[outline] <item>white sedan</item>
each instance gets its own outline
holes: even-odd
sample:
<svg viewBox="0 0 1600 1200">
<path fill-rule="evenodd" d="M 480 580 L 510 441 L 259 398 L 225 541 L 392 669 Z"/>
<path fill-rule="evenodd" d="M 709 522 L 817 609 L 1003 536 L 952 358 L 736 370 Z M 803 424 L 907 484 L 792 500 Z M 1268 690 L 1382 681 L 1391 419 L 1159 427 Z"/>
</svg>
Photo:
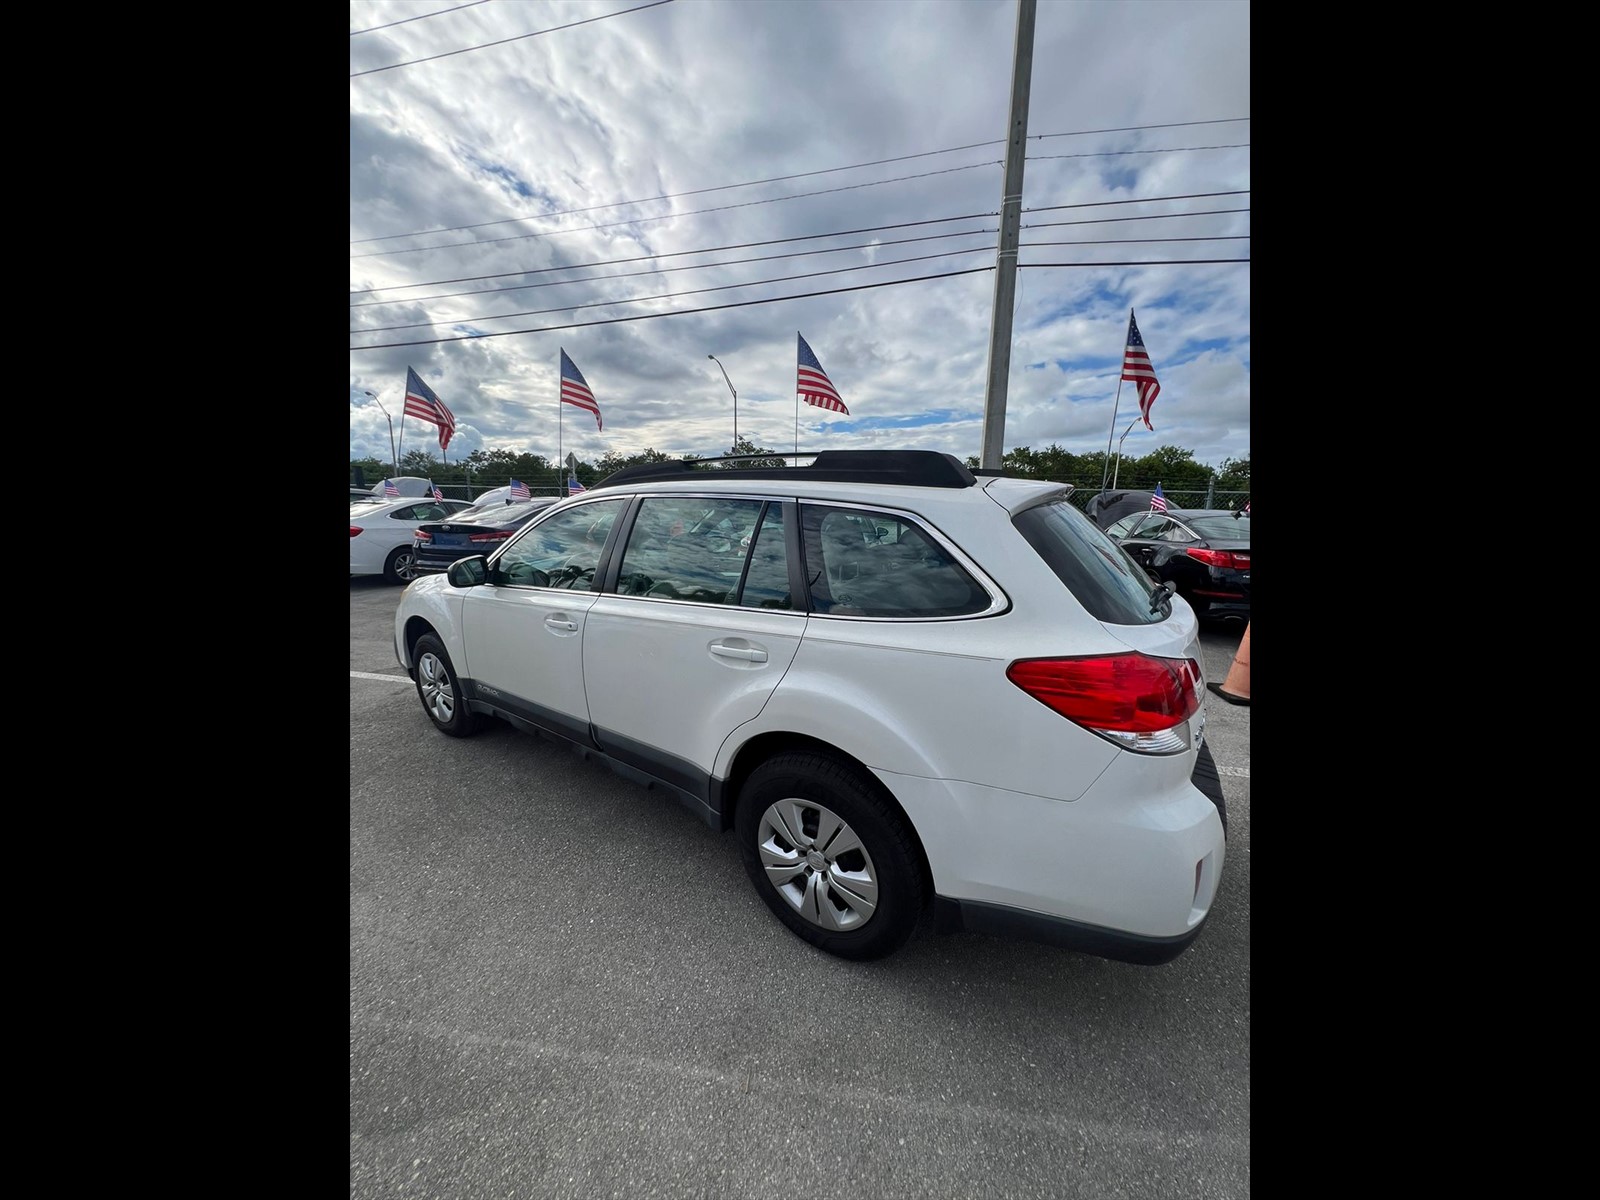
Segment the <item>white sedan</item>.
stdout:
<svg viewBox="0 0 1600 1200">
<path fill-rule="evenodd" d="M 350 575 L 381 575 L 391 583 L 408 583 L 413 577 L 413 539 L 415 530 L 420 523 L 441 520 L 470 506 L 466 500 L 439 500 L 405 497 L 400 499 L 352 501 L 350 527 L 351 548 Z"/>
</svg>

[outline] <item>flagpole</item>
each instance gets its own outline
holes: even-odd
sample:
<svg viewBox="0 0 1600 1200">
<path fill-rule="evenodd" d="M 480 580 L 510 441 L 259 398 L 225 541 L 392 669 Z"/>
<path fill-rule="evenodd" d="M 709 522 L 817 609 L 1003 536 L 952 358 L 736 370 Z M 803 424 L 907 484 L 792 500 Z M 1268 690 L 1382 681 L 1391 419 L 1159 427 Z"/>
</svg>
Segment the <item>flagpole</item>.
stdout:
<svg viewBox="0 0 1600 1200">
<path fill-rule="evenodd" d="M 397 478 L 399 473 L 398 462 L 398 449 L 403 447 L 403 441 L 405 412 L 403 408 L 402 413 L 402 418 L 398 443 L 396 453 L 396 472 Z"/>
<path fill-rule="evenodd" d="M 799 400 L 798 390 L 797 389 L 795 408 L 795 454 L 798 455 L 798 426 Z"/>
<path fill-rule="evenodd" d="M 1134 316 L 1134 310 L 1130 306 L 1130 318 L 1128 334 L 1125 338 L 1124 360 L 1119 365 L 1119 376 L 1116 394 L 1114 401 L 1114 408 L 1108 436 L 1106 459 L 1104 463 L 1101 492 L 1105 492 L 1111 464 L 1111 447 L 1112 439 L 1115 435 L 1115 427 L 1120 399 L 1121 378 L 1126 361 L 1126 350 L 1128 342 L 1128 336 L 1132 332 Z"/>
</svg>

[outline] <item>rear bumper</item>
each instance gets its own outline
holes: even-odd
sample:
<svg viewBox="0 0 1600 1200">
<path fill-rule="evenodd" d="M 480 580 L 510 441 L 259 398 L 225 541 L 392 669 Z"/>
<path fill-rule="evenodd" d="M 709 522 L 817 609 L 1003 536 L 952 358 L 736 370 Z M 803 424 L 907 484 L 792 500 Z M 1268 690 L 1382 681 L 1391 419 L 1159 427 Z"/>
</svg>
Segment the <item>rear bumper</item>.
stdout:
<svg viewBox="0 0 1600 1200">
<path fill-rule="evenodd" d="M 936 919 L 940 928 L 1006 933 L 1133 963 L 1161 963 L 1177 956 L 1200 935 L 1217 891 L 1225 856 L 1225 804 L 1211 751 L 1203 745 L 1188 779 L 1171 780 L 1170 763 L 1122 753 L 1081 800 L 1067 801 L 963 783 L 878 772 L 879 777 L 902 804 L 920 837 L 933 879 Z"/>
</svg>

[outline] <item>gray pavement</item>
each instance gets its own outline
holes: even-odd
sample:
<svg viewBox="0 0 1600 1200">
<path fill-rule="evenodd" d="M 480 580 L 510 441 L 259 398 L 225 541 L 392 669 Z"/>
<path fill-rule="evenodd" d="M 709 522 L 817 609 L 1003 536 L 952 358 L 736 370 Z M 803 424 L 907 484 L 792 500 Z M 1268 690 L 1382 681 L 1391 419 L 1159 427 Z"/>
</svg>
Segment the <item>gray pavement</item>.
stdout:
<svg viewBox="0 0 1600 1200">
<path fill-rule="evenodd" d="M 1041 945 L 921 929 L 894 958 L 865 965 L 832 959 L 794 938 L 767 912 L 742 872 L 731 837 L 712 832 L 683 808 L 551 743 L 496 724 L 475 739 L 449 739 L 432 730 L 390 649 L 397 589 L 374 580 L 351 579 L 351 1199 L 400 1197 L 1006 1197 L 1244 1197 L 1249 1195 L 1249 711 L 1208 697 L 1208 733 L 1227 797 L 1231 831 L 1222 886 L 1207 929 L 1187 953 L 1158 968 L 1119 964 Z M 1205 634 L 1209 678 L 1225 679 L 1239 634 Z"/>
</svg>

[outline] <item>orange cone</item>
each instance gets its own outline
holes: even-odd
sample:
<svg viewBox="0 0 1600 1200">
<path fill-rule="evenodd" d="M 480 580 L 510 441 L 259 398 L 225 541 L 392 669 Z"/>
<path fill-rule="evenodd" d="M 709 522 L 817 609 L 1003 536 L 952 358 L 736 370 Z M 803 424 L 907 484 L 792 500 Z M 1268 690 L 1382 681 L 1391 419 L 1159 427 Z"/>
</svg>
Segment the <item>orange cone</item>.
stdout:
<svg viewBox="0 0 1600 1200">
<path fill-rule="evenodd" d="M 1249 664 L 1250 626 L 1248 622 L 1245 631 L 1226 678 L 1222 684 L 1210 683 L 1207 689 L 1230 703 L 1243 706 L 1250 706 Z"/>
</svg>

